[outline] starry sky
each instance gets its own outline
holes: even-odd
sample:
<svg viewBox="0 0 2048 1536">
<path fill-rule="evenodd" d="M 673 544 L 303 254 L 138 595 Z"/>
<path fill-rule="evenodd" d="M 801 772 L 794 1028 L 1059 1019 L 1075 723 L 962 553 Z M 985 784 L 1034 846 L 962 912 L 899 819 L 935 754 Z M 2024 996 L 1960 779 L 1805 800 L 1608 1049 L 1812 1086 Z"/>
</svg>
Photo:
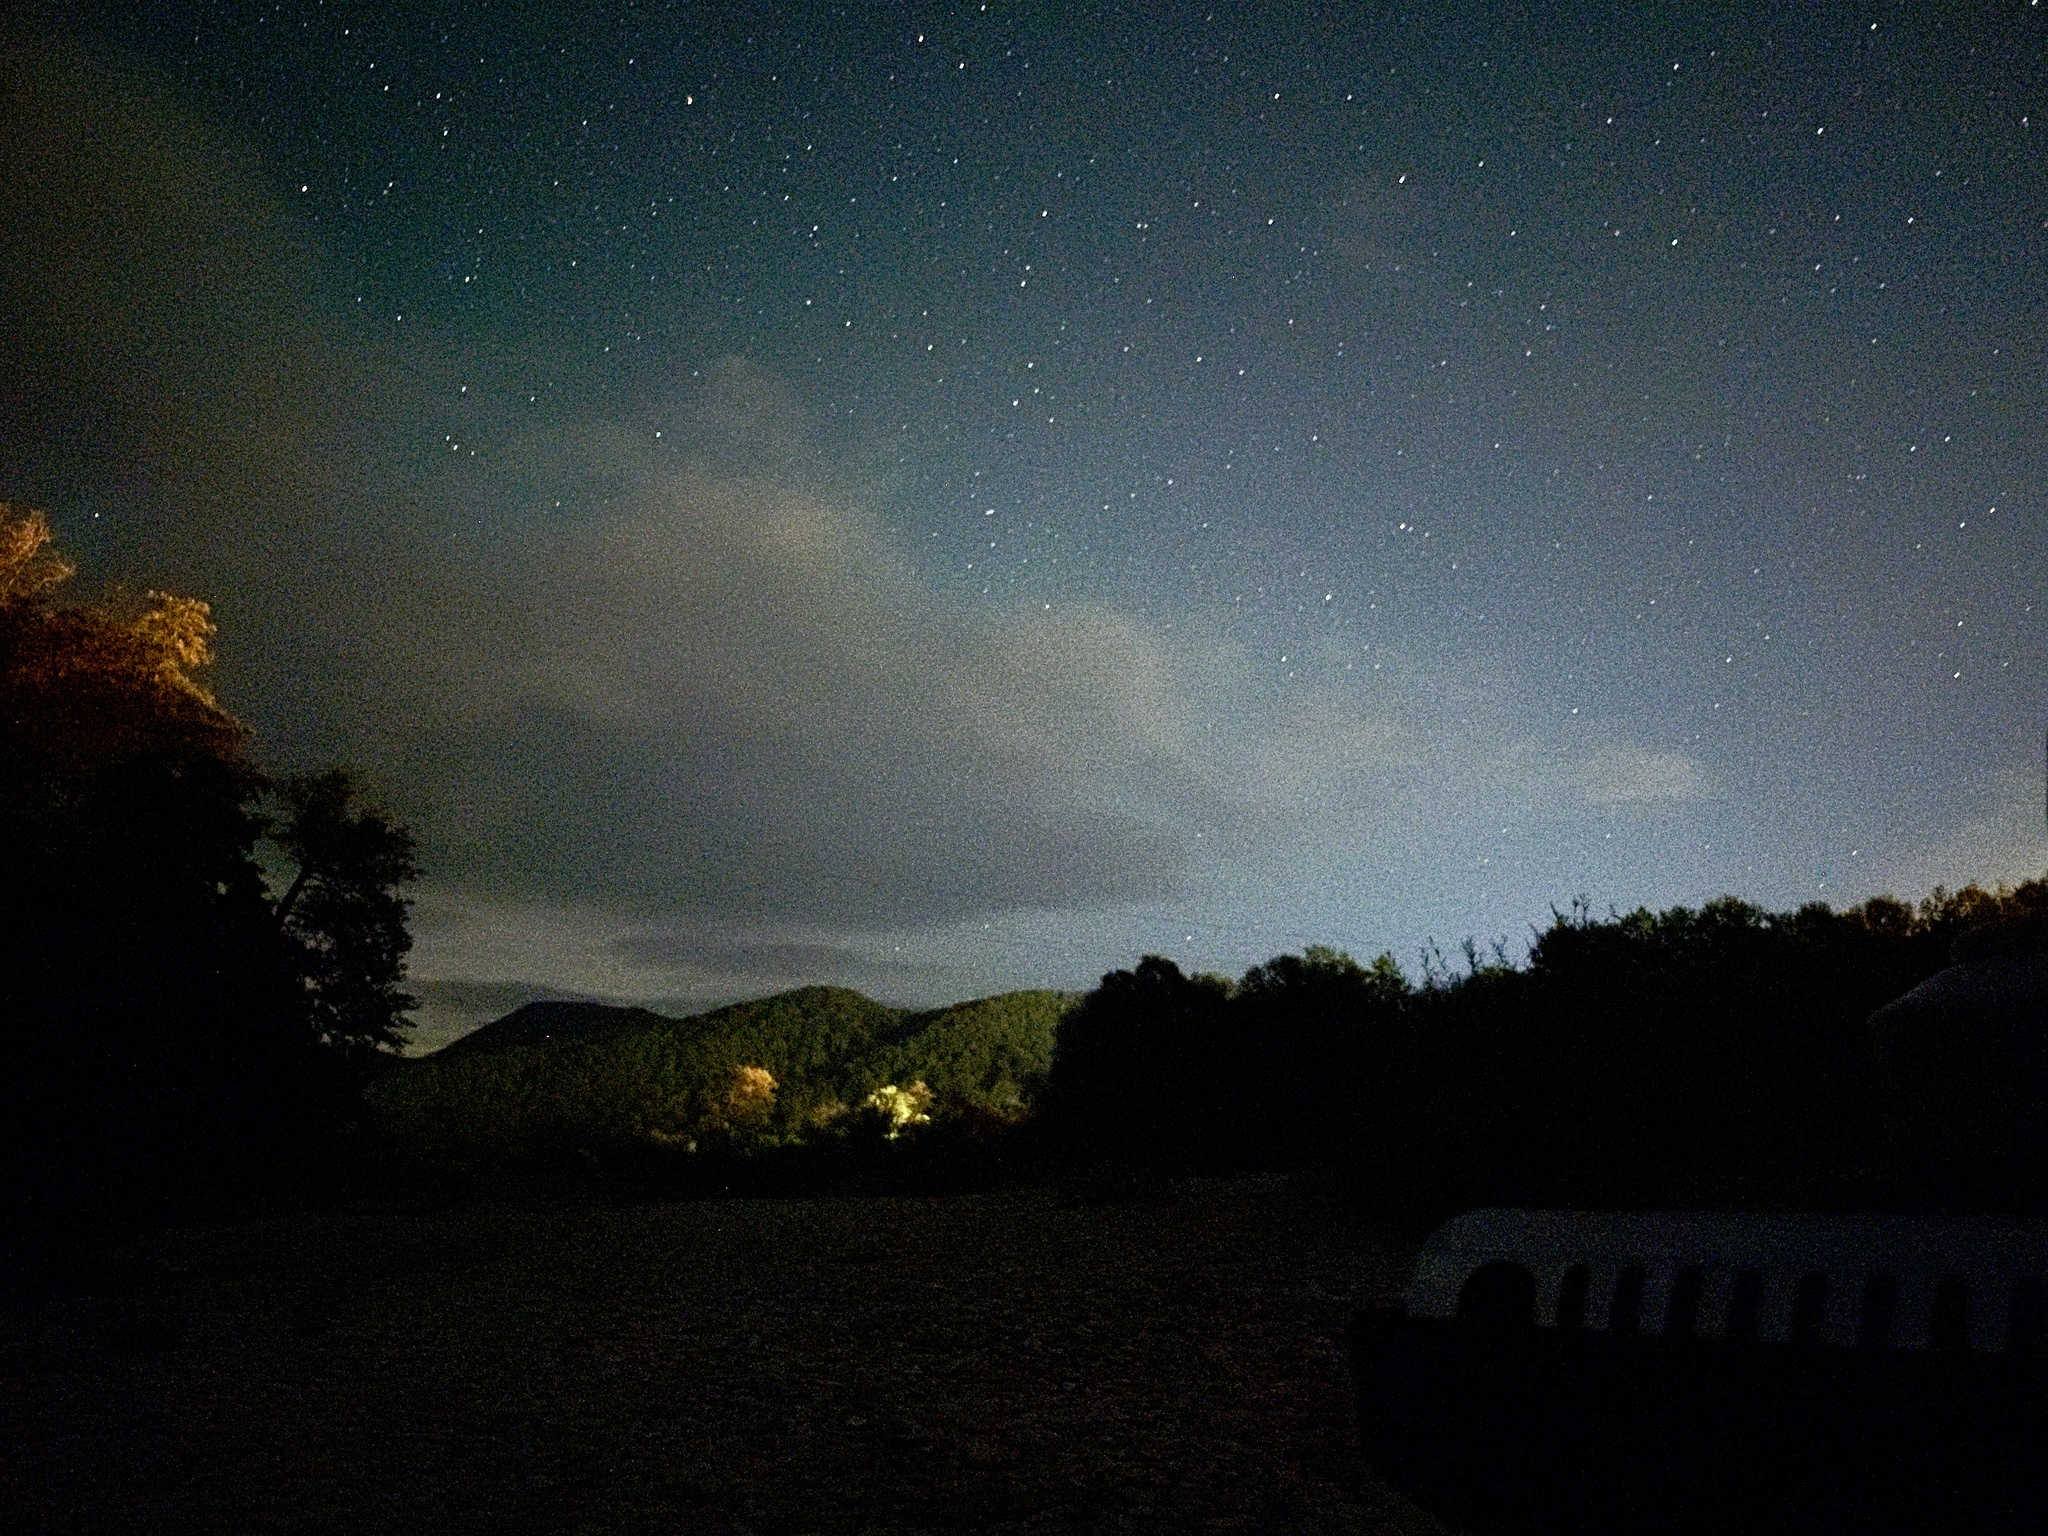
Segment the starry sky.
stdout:
<svg viewBox="0 0 2048 1536">
<path fill-rule="evenodd" d="M 272 764 L 357 763 L 424 838 L 416 967 L 430 1040 L 540 994 L 701 1005 L 813 980 L 925 1003 L 1021 984 L 1082 985 L 1149 950 L 1225 972 L 1316 941 L 1403 960 L 1473 938 L 1517 953 L 1554 906 L 1693 903 L 1729 891 L 1775 907 L 2041 874 L 2048 603 L 2048 12 L 2034 0 L 1970 6 L 1251 6 L 160 3 L 33 6 L 0 37 L 0 498 L 44 507 L 87 576 L 208 596 L 224 629 L 217 684 Z"/>
</svg>

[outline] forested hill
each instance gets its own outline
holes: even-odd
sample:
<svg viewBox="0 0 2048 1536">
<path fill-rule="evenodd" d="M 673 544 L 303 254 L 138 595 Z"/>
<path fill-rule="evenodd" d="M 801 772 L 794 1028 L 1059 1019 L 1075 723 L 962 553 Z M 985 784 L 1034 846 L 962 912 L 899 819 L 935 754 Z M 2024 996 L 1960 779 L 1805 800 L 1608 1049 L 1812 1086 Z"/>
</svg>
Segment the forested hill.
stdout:
<svg viewBox="0 0 2048 1536">
<path fill-rule="evenodd" d="M 544 1000 L 527 1003 L 511 1013 L 467 1033 L 432 1054 L 443 1061 L 479 1052 L 588 1036 L 671 1025 L 677 1021 L 646 1008 L 618 1006 L 579 1000 Z"/>
<path fill-rule="evenodd" d="M 970 1107 L 998 1110 L 1019 1106 L 1050 1067 L 1056 1027 L 1076 998 L 1051 990 L 1017 992 L 926 1011 L 895 1009 L 847 989 L 815 985 L 677 1020 L 642 1009 L 559 1002 L 530 1004 L 425 1058 L 397 1064 L 369 1091 L 372 1112 L 385 1130 L 420 1153 L 466 1159 L 494 1157 L 551 1144 L 664 1143 L 735 1131 L 770 1141 L 796 1139 L 855 1110 L 884 1085 L 927 1085 L 931 1108 Z"/>
</svg>

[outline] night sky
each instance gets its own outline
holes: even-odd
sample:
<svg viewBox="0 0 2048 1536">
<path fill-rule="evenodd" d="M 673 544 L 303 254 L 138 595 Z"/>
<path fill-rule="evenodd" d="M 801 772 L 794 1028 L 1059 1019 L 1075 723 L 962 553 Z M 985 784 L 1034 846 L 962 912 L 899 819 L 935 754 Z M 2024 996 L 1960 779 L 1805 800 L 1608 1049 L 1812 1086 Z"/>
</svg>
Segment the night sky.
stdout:
<svg viewBox="0 0 2048 1536">
<path fill-rule="evenodd" d="M 1416 962 L 1425 941 L 1523 944 L 1554 906 L 1693 903 L 1729 891 L 1774 907 L 2041 874 L 2048 625 L 2048 7 L 1500 7 L 363 5 L 48 5 L 6 34 L 0 162 L 0 499 L 44 507 L 86 576 L 208 596 L 224 629 L 217 685 L 271 764 L 358 763 L 424 837 L 416 961 L 431 1038 L 545 991 L 692 1006 L 824 979 L 910 1002 L 1093 978 L 1150 950 L 1226 972 L 1315 941 Z"/>
</svg>

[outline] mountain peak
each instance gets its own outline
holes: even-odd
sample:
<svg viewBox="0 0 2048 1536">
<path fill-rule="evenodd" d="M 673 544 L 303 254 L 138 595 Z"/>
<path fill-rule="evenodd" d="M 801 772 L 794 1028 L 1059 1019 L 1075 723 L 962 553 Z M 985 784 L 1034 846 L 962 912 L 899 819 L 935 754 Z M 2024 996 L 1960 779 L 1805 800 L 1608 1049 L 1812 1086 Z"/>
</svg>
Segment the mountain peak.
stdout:
<svg viewBox="0 0 2048 1536">
<path fill-rule="evenodd" d="M 574 1039 L 609 1032 L 674 1022 L 646 1008 L 567 1000 L 540 1000 L 529 1003 L 456 1039 L 432 1055 L 441 1059 L 515 1047 Z"/>
</svg>

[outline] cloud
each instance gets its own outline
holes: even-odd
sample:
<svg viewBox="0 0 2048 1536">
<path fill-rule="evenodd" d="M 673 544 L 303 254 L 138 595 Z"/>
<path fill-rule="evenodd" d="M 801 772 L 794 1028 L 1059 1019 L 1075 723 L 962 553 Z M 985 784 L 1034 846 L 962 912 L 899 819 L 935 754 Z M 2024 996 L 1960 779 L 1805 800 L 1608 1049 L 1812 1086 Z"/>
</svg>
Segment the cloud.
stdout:
<svg viewBox="0 0 2048 1536">
<path fill-rule="evenodd" d="M 419 1044 L 426 1049 L 537 997 L 639 1003 L 678 1016 L 792 986 L 826 982 L 854 987 L 891 1003 L 928 1006 L 988 991 L 992 972 L 983 953 L 964 961 L 960 943 L 962 930 L 988 931 L 984 921 L 900 931 L 858 931 L 777 919 L 749 926 L 723 915 L 632 917 L 609 906 L 584 902 L 521 902 L 431 884 L 423 890 L 415 913 L 414 990 L 421 995 Z M 1036 973 L 1015 979 L 1017 985 L 1043 983 Z"/>
<path fill-rule="evenodd" d="M 597 1001 L 592 994 L 568 991 L 528 981 L 489 982 L 466 979 L 418 980 L 413 987 L 421 998 L 423 1011 L 456 1014 L 483 1020 L 499 1017 L 529 1002 L 539 1000 L 562 1001 Z"/>
<path fill-rule="evenodd" d="M 21 367 L 0 401 L 1 495 L 50 502 L 60 527 L 101 541 L 82 553 L 103 573 L 211 597 L 224 624 L 220 689 L 282 759 L 346 758 L 368 768 L 423 834 L 431 877 L 474 915 L 493 902 L 607 915 L 613 931 L 669 919 L 772 935 L 820 928 L 856 935 L 1007 910 L 1156 901 L 1177 889 L 1187 869 L 1174 809 L 1193 781 L 1173 658 L 1146 627 L 1108 608 L 960 608 L 914 580 L 785 381 L 742 359 L 713 359 L 684 387 L 647 387 L 625 402 L 525 410 L 513 384 L 538 342 L 371 328 L 344 304 L 319 251 L 243 150 L 158 85 L 22 31 L 8 36 L 0 134 L 0 331 Z M 469 961 L 438 948 L 424 972 L 447 980 L 524 974 L 478 929 Z M 115 532 L 81 529 L 69 502 L 122 508 Z M 650 410 L 670 423 L 661 440 L 643 427 Z"/>
<path fill-rule="evenodd" d="M 1303 687 L 1288 710 L 1265 721 L 1213 784 L 1232 806 L 1269 818 L 1272 831 L 1294 823 L 1310 836 L 1341 824 L 1362 835 L 1415 821 L 1445 831 L 1467 820 L 1486 825 L 1568 813 L 1572 807 L 1704 800 L 1710 792 L 1707 774 L 1693 758 L 1615 738 L 1589 745 L 1548 731 L 1534 732 L 1507 692 L 1460 684 L 1454 687 L 1422 675 L 1348 689 Z"/>
<path fill-rule="evenodd" d="M 1383 802 L 1388 778 L 1416 760 L 1427 745 L 1385 708 L 1372 709 L 1325 694 L 1308 697 L 1289 717 L 1261 733 L 1247 758 L 1244 778 L 1232 787 L 1237 797 L 1297 808 L 1319 805 L 1340 811 L 1365 809 L 1372 815 Z"/>
<path fill-rule="evenodd" d="M 407 1054 L 426 1055 L 483 1024 L 501 1018 L 528 1003 L 538 1001 L 609 1002 L 613 999 L 565 990 L 534 981 L 479 981 L 463 979 L 414 980 L 410 986 L 420 1005 L 411 1012 L 412 1032 L 407 1044 Z"/>
<path fill-rule="evenodd" d="M 1148 634 L 1109 611 L 955 613 L 918 588 L 859 509 L 765 481 L 719 477 L 689 465 L 646 469 L 629 506 L 561 533 L 510 541 L 500 561 L 471 582 L 449 585 L 406 626 L 402 670 L 428 730 L 389 741 L 390 767 L 447 857 L 443 875 L 511 895 L 608 901 L 627 911 L 711 911 L 878 926 L 1026 905 L 1074 905 L 1155 898 L 1173 889 L 1181 864 L 1173 834 L 1139 807 L 1183 773 L 1182 723 L 1166 658 Z"/>
<path fill-rule="evenodd" d="M 1516 723 L 1503 697 L 1390 667 L 1353 687 L 1268 686 L 1224 632 L 1160 631 L 1108 605 L 969 605 L 916 578 L 874 508 L 883 503 L 859 454 L 808 408 L 806 384 L 743 357 L 670 357 L 604 377 L 558 366 L 574 335 L 372 322 L 252 155 L 161 86 L 18 31 L 7 44 L 0 118 L 0 336 L 19 366 L 0 386 L 0 496 L 46 504 L 95 572 L 213 598 L 224 627 L 220 686 L 278 762 L 350 761 L 368 769 L 423 835 L 431 881 L 420 910 L 416 970 L 443 1024 L 539 994 L 711 1003 L 786 982 L 833 978 L 909 1001 L 972 992 L 1007 961 L 973 939 L 986 922 L 1069 956 L 1074 974 L 1175 903 L 1253 910 L 1357 886 L 1361 872 L 1440 865 L 1461 882 L 1502 834 L 1578 806 L 1697 799 L 1704 777 L 1687 758 L 1628 745 L 1571 750 Z M 522 384 L 546 367 L 564 386 L 536 403 Z M 1376 216 L 1391 240 L 1412 188 Z M 76 515 L 84 499 L 114 514 L 94 525 Z"/>
</svg>

